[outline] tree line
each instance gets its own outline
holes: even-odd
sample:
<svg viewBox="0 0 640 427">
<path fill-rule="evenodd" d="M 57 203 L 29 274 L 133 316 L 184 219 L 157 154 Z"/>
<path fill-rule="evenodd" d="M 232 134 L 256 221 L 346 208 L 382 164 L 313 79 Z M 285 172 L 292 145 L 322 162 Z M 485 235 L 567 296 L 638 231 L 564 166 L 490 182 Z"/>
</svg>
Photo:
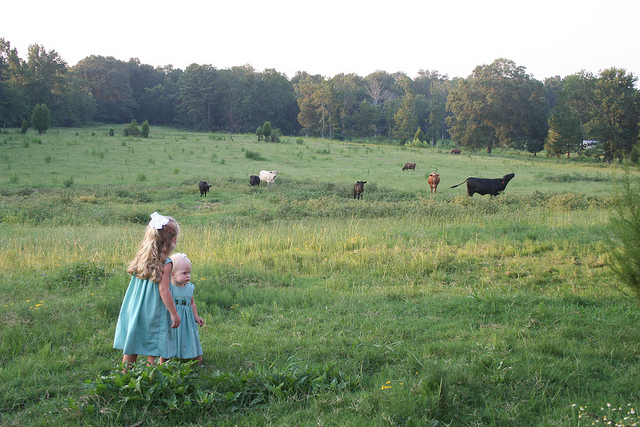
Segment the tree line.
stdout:
<svg viewBox="0 0 640 427">
<path fill-rule="evenodd" d="M 557 76 L 538 81 L 511 60 L 500 58 L 490 64 L 477 66 L 467 78 L 451 78 L 436 71 L 420 70 L 413 79 L 403 73 L 374 72 L 365 77 L 352 74 L 340 74 L 330 77 L 299 72 L 290 79 L 273 68 L 258 72 L 249 65 L 221 69 L 208 65 L 191 64 L 183 70 L 171 66 L 153 67 L 134 58 L 126 62 L 110 57 L 88 56 L 71 67 L 54 51 L 39 45 L 29 46 L 26 60 L 7 41 L 0 37 L 0 123 L 5 127 L 18 127 L 31 116 L 36 105 L 45 105 L 50 109 L 52 126 L 76 126 L 93 123 L 148 122 L 152 125 L 171 125 L 204 132 L 222 131 L 243 133 L 256 132 L 267 120 L 274 129 L 285 135 L 304 135 L 338 139 L 375 138 L 401 144 L 424 145 L 450 138 L 462 147 L 490 152 L 495 147 L 523 149 L 535 153 L 545 150 L 551 156 L 581 154 L 596 145 L 606 160 L 621 159 L 638 154 L 640 95 L 635 86 L 637 78 L 623 69 L 609 68 L 595 75 L 583 71 L 563 78 Z"/>
</svg>

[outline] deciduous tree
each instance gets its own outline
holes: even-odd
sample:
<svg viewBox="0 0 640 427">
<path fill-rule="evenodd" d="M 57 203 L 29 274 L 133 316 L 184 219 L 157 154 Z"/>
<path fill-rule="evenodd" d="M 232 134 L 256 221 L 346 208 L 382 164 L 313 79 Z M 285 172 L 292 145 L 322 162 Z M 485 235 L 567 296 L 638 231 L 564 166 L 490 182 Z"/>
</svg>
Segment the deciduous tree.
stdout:
<svg viewBox="0 0 640 427">
<path fill-rule="evenodd" d="M 638 139 L 640 111 L 640 95 L 635 86 L 637 79 L 632 73 L 628 73 L 623 69 L 610 68 L 601 72 L 595 84 L 594 95 L 594 106 L 595 113 L 586 126 L 588 134 L 602 143 L 606 159 L 611 160 L 615 158 L 621 160 L 630 154 L 632 148 Z"/>
<path fill-rule="evenodd" d="M 535 80 L 525 72 L 525 67 L 517 66 L 512 60 L 498 59 L 491 64 L 476 67 L 469 78 L 459 80 L 450 93 L 446 108 L 453 114 L 447 120 L 452 138 L 462 145 L 476 148 L 485 147 L 489 155 L 496 144 L 507 148 L 515 146 L 522 148 L 530 140 L 544 140 L 547 133 L 544 92 L 542 83 Z"/>
</svg>

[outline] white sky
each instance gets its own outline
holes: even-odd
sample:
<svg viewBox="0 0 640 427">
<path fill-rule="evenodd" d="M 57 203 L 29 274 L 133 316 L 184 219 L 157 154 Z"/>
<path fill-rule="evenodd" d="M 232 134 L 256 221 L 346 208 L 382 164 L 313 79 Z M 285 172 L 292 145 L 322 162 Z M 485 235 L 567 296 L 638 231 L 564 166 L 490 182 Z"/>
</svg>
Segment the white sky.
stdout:
<svg viewBox="0 0 640 427">
<path fill-rule="evenodd" d="M 421 69 L 437 71 L 450 77 L 467 77 L 477 65 L 489 64 L 498 58 L 510 59 L 540 80 L 555 75 L 565 76 L 584 70 L 597 74 L 602 69 L 616 67 L 640 77 L 640 0 L 439 0 L 393 0 L 386 2 L 342 0 L 307 1 L 301 0 L 247 0 L 181 1 L 117 0 L 98 2 L 82 0 L 34 0 L 30 2 L 7 1 L 1 8 L 0 35 L 26 60 L 28 45 L 38 44 L 56 52 L 71 66 L 89 55 L 112 56 L 125 62 L 133 57 L 154 67 L 168 65 L 183 69 L 192 63 L 209 64 L 219 69 L 249 64 L 259 71 L 274 68 L 292 78 L 298 70 L 331 77 L 339 73 L 354 73 L 363 77 L 377 70 L 393 73 L 401 70 L 413 79 Z"/>
</svg>

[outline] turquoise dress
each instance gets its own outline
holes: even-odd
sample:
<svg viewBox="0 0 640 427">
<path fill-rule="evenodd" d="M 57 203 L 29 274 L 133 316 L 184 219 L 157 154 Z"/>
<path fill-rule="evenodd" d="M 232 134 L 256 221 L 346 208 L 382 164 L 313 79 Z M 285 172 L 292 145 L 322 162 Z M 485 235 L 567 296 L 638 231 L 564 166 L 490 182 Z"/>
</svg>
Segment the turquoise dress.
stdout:
<svg viewBox="0 0 640 427">
<path fill-rule="evenodd" d="M 178 328 L 171 328 L 168 332 L 167 344 L 163 352 L 160 353 L 161 357 L 168 359 L 170 358 L 191 359 L 195 358 L 203 354 L 199 336 L 198 324 L 196 323 L 191 303 L 195 288 L 192 283 L 188 283 L 183 286 L 178 286 L 170 285 L 170 289 L 181 321 Z"/>
<path fill-rule="evenodd" d="M 160 356 L 161 350 L 167 346 L 168 332 L 171 327 L 171 320 L 170 315 L 161 298 L 159 291 L 159 284 L 148 279 L 144 280 L 133 275 L 125 295 L 117 322 L 113 348 L 122 350 L 125 355 L 133 355 Z M 173 261 L 169 257 L 165 264 Z"/>
</svg>

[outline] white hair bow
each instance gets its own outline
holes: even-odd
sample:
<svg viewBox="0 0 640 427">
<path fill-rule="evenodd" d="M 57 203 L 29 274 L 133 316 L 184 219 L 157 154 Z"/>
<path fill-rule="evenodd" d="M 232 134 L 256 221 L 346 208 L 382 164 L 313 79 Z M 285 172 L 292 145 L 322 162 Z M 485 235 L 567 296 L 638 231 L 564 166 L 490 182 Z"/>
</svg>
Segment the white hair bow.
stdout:
<svg viewBox="0 0 640 427">
<path fill-rule="evenodd" d="M 162 229 L 164 225 L 165 225 L 169 222 L 168 218 L 164 216 L 159 214 L 158 212 L 154 212 L 154 213 L 150 215 L 151 219 L 148 225 L 156 229 Z"/>
</svg>

